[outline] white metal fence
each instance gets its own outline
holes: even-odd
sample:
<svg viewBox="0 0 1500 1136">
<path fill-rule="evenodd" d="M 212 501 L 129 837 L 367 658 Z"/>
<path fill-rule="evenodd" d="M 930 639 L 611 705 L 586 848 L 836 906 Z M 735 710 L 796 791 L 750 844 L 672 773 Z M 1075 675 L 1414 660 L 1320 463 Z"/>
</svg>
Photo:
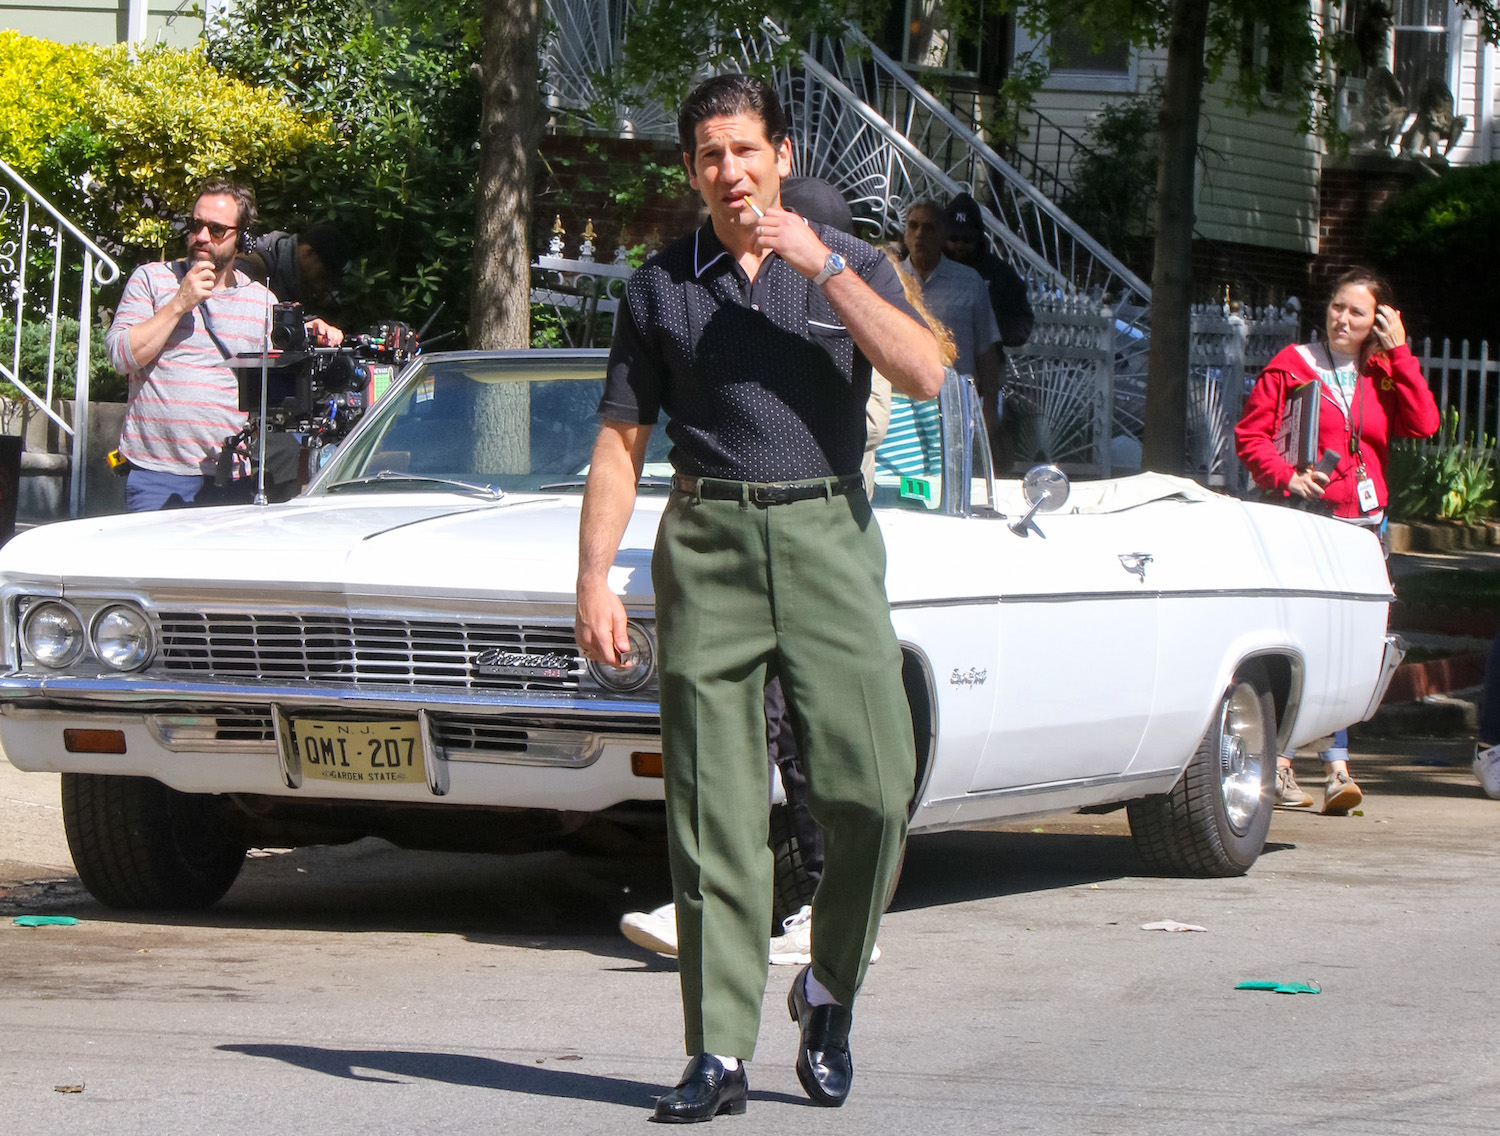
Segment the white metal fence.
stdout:
<svg viewBox="0 0 1500 1136">
<path fill-rule="evenodd" d="M 1474 350 L 1467 339 L 1460 342 L 1456 354 L 1450 339 L 1444 339 L 1438 351 L 1430 338 L 1410 344 L 1445 419 L 1450 409 L 1457 411 L 1458 425 L 1454 441 L 1463 442 L 1473 436 L 1481 445 L 1500 437 L 1500 351 L 1492 351 L 1489 343 L 1481 341 Z"/>
</svg>

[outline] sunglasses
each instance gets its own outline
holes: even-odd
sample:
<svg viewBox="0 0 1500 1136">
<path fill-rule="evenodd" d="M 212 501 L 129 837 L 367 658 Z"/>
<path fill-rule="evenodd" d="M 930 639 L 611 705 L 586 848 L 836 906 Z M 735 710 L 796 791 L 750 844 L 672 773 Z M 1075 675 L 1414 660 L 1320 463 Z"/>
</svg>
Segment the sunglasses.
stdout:
<svg viewBox="0 0 1500 1136">
<path fill-rule="evenodd" d="M 193 216 L 188 222 L 187 233 L 191 236 L 206 228 L 211 239 L 216 242 L 221 241 L 229 234 L 237 231 L 238 226 L 220 224 Z"/>
</svg>

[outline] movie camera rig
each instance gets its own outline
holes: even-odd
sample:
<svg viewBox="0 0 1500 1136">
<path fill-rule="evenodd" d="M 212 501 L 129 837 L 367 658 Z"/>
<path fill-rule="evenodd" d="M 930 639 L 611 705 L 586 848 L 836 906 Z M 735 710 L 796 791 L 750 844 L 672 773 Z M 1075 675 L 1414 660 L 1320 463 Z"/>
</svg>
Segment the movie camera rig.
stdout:
<svg viewBox="0 0 1500 1136">
<path fill-rule="evenodd" d="M 249 416 L 246 427 L 226 439 L 219 463 L 219 483 L 227 485 L 235 470 L 249 467 L 257 471 L 256 501 L 265 501 L 265 477 L 281 488 L 304 484 L 310 471 L 306 455 L 343 439 L 404 366 L 420 352 L 420 331 L 401 321 L 380 321 L 363 334 L 347 337 L 339 347 L 317 347 L 309 341 L 302 306 L 297 302 L 272 304 L 268 316 L 268 351 L 238 354 L 229 364 L 237 374 L 239 409 Z"/>
</svg>

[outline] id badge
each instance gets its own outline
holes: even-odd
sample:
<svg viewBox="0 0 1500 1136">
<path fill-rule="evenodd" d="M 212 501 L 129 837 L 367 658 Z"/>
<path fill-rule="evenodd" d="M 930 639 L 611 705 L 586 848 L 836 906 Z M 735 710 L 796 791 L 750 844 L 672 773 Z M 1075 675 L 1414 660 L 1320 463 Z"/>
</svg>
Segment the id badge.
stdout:
<svg viewBox="0 0 1500 1136">
<path fill-rule="evenodd" d="M 1378 500 L 1376 490 L 1372 480 L 1367 477 L 1359 478 L 1356 486 L 1357 498 L 1361 511 L 1367 513 L 1375 511 L 1378 507 Z"/>
</svg>

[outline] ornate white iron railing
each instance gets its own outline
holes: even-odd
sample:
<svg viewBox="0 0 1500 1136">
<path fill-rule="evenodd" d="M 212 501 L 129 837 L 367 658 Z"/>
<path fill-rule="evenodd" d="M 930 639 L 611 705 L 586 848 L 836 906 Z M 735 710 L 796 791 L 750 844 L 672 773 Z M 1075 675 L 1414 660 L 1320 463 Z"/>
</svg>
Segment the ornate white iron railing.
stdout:
<svg viewBox="0 0 1500 1136">
<path fill-rule="evenodd" d="M 89 433 L 88 411 L 93 289 L 116 281 L 121 270 L 112 257 L 49 202 L 4 161 L 0 159 L 0 280 L 7 290 L 3 296 L 11 341 L 8 359 L 0 359 L 0 375 L 71 438 L 70 515 L 83 516 Z M 53 407 L 56 374 L 58 320 L 68 316 L 78 320 L 77 356 L 74 379 L 74 412 L 71 424 Z M 49 329 L 46 365 L 41 374 L 23 373 L 22 338 L 27 324 L 45 325 Z M 74 273 L 79 284 L 76 308 L 62 292 Z"/>
</svg>

